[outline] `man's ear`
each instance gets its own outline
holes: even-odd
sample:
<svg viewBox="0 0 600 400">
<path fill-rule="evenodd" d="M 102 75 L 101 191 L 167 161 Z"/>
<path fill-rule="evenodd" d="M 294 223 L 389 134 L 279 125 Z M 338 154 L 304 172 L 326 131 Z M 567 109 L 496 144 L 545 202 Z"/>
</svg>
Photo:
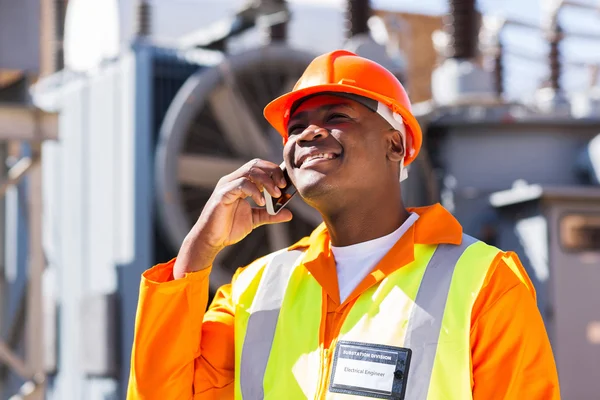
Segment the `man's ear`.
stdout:
<svg viewBox="0 0 600 400">
<path fill-rule="evenodd" d="M 391 130 L 390 133 L 390 139 L 388 151 L 388 157 L 390 161 L 399 162 L 403 160 L 405 156 L 405 149 L 403 143 L 402 134 L 397 130 Z"/>
<path fill-rule="evenodd" d="M 407 132 L 405 141 L 406 143 L 405 157 L 411 157 L 413 156 L 415 151 L 413 143 L 413 135 Z"/>
</svg>

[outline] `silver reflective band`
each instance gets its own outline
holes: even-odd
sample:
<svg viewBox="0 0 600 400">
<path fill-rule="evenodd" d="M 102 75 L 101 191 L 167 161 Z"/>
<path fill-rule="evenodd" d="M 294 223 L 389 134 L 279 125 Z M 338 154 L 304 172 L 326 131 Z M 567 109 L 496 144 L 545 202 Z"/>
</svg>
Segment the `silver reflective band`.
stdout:
<svg viewBox="0 0 600 400">
<path fill-rule="evenodd" d="M 303 254 L 300 250 L 284 251 L 275 256 L 265 268 L 264 272 L 251 308 L 251 313 L 249 317 L 242 349 L 240 368 L 240 386 L 243 400 L 259 400 L 264 398 L 264 392 L 263 383 L 267 364 L 274 339 L 276 326 L 290 275 Z"/>
<path fill-rule="evenodd" d="M 437 247 L 427 266 L 419 288 L 408 324 L 404 347 L 412 349 L 412 357 L 405 398 L 412 400 L 426 400 L 432 374 L 439 336 L 441 331 L 441 326 L 453 274 L 458 261 L 466 249 L 478 240 L 463 233 L 462 243 L 458 246 L 445 244 Z"/>
</svg>

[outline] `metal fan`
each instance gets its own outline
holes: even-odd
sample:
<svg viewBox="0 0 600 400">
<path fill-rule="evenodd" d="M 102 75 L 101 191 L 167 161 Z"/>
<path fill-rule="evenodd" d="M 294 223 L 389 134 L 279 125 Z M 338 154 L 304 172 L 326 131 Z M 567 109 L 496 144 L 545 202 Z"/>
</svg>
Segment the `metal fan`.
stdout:
<svg viewBox="0 0 600 400">
<path fill-rule="evenodd" d="M 258 157 L 278 163 L 282 160 L 282 139 L 262 116 L 262 110 L 269 101 L 291 89 L 313 57 L 309 54 L 291 49 L 283 45 L 270 45 L 227 57 L 219 65 L 201 70 L 189 78 L 179 91 L 166 113 L 161 129 L 156 158 L 156 181 L 159 216 L 173 250 L 177 250 L 204 207 L 218 180 L 251 159 Z M 211 276 L 211 285 L 213 289 L 230 281 L 235 269 L 271 252 L 285 247 L 311 232 L 321 221 L 320 215 L 297 197 L 289 204 L 295 218 L 289 223 L 260 227 L 239 243 L 226 249 L 220 254 Z"/>
</svg>

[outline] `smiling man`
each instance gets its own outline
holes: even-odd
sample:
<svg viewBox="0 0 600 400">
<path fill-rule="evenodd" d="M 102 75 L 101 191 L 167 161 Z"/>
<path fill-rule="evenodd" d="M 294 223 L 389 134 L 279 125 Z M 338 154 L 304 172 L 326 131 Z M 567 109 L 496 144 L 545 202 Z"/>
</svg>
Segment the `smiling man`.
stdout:
<svg viewBox="0 0 600 400">
<path fill-rule="evenodd" d="M 230 283 L 219 290 L 207 312 L 209 274 L 214 259 L 223 248 L 240 241 L 259 225 L 286 222 L 293 217 L 287 208 L 272 216 L 262 208 L 253 209 L 245 199 L 251 198 L 259 205 L 265 205 L 264 191 L 277 198 L 287 183 L 278 164 L 256 159 L 221 179 L 175 259 L 143 273 L 137 316 L 128 399 L 348 399 L 369 398 L 423 400 L 448 399 L 506 399 L 551 400 L 560 398 L 557 374 L 550 345 L 536 302 L 534 290 L 515 253 L 498 250 L 464 234 L 459 223 L 439 205 L 407 210 L 402 204 L 400 181 L 406 177 L 406 168 L 417 156 L 422 142 L 420 127 L 411 113 L 410 102 L 400 82 L 382 66 L 346 51 L 335 51 L 315 58 L 291 92 L 266 105 L 265 117 L 284 138 L 284 166 L 303 199 L 321 213 L 324 222 L 309 237 L 240 269 Z"/>
</svg>

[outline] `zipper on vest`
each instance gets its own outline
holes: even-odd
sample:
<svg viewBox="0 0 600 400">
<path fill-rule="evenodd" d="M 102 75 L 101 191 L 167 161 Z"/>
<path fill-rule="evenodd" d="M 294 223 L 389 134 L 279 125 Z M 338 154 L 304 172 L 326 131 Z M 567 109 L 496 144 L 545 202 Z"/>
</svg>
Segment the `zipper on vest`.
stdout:
<svg viewBox="0 0 600 400">
<path fill-rule="evenodd" d="M 320 400 L 324 400 L 328 389 L 329 377 L 331 370 L 332 353 L 334 353 L 337 342 L 337 338 L 332 340 L 332 341 L 328 349 L 324 349 L 323 360 L 323 364 L 321 370 L 321 374 L 319 378 L 319 385 L 317 393 L 316 399 Z"/>
<path fill-rule="evenodd" d="M 323 364 L 320 369 L 320 374 L 316 400 L 325 400 L 328 389 L 332 367 L 332 361 L 342 327 L 349 313 L 356 302 L 356 298 L 339 308 L 335 312 L 341 312 L 341 314 L 335 325 L 331 327 L 332 331 L 333 337 L 327 349 L 323 348 L 322 359 Z M 327 316 L 327 310 L 325 309 L 322 314 Z"/>
</svg>

